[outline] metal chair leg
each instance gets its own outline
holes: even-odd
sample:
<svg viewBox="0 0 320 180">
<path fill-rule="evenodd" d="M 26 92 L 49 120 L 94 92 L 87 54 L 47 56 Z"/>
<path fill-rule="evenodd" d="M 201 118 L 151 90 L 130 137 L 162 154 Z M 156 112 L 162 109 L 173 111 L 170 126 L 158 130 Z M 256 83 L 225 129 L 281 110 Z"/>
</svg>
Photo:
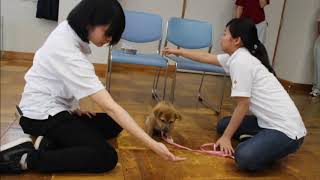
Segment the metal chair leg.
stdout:
<svg viewBox="0 0 320 180">
<path fill-rule="evenodd" d="M 161 97 L 157 92 L 158 85 L 159 81 L 160 72 L 161 68 L 158 69 L 158 71 L 155 76 L 153 83 L 152 92 L 152 96 L 155 100 L 159 101 L 162 100 L 160 99 L 165 100 L 166 94 L 167 79 L 168 75 L 168 67 L 169 65 L 167 61 L 167 66 L 165 70 L 164 84 L 162 98 Z"/>
<path fill-rule="evenodd" d="M 224 92 L 226 81 L 225 83 L 226 79 L 226 75 L 224 75 L 223 82 L 222 90 L 221 95 L 221 97 L 218 107 L 216 107 L 207 102 L 202 96 L 201 94 L 202 84 L 203 86 L 204 77 L 205 73 L 204 72 L 202 79 L 199 89 L 198 94 L 198 99 L 201 103 L 207 107 L 211 108 L 215 113 L 217 115 L 219 115 L 221 111 L 224 97 Z"/>
<path fill-rule="evenodd" d="M 168 61 L 167 64 L 165 72 L 164 83 L 163 91 L 162 100 L 165 100 L 166 92 L 167 81 L 168 73 Z"/>
<path fill-rule="evenodd" d="M 108 56 L 108 62 L 106 76 L 106 87 L 108 92 L 110 93 L 111 85 L 111 81 L 112 65 L 112 55 L 111 53 L 112 49 L 110 46 Z"/>
<path fill-rule="evenodd" d="M 108 71 L 109 69 L 108 76 L 108 80 L 107 89 L 110 94 L 111 88 L 111 80 L 112 68 L 112 64 L 110 61 L 110 66 L 108 63 Z"/>
<path fill-rule="evenodd" d="M 198 90 L 198 97 L 201 97 L 201 91 L 204 79 L 205 73 L 204 71 L 201 79 L 201 81 L 200 86 Z"/>
<path fill-rule="evenodd" d="M 152 87 L 152 93 L 155 87 L 155 84 L 158 71 L 157 70 L 154 76 Z"/>
<path fill-rule="evenodd" d="M 160 98 L 159 97 L 157 93 L 157 89 L 159 77 L 161 68 L 158 68 L 158 69 L 155 75 L 152 88 L 152 96 L 155 100 L 159 101 Z"/>
<path fill-rule="evenodd" d="M 170 100 L 173 105 L 174 101 L 175 94 L 176 80 L 177 68 L 177 64 L 175 61 L 175 68 L 174 72 L 173 79 L 171 87 L 171 91 Z"/>
<path fill-rule="evenodd" d="M 161 70 L 161 68 L 159 68 L 158 71 L 156 78 L 155 88 L 154 86 L 155 92 L 157 90 L 159 79 L 160 74 Z"/>
<path fill-rule="evenodd" d="M 226 75 L 225 73 L 223 80 L 223 83 L 221 95 L 221 98 L 218 110 L 220 114 L 221 111 L 224 98 L 224 93 L 226 82 L 226 78 L 227 80 Z"/>
</svg>

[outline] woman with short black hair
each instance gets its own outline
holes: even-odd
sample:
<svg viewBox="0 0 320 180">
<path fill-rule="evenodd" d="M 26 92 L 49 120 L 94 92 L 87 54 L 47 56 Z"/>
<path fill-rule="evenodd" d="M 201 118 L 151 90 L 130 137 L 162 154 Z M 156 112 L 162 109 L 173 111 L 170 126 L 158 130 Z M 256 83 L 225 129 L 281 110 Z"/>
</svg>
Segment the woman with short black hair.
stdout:
<svg viewBox="0 0 320 180">
<path fill-rule="evenodd" d="M 17 173 L 30 169 L 45 172 L 104 172 L 113 169 L 118 161 L 117 151 L 105 140 L 117 136 L 123 128 L 143 142 L 148 147 L 165 159 L 176 160 L 175 156 L 169 152 L 166 146 L 153 140 L 141 129 L 125 110 L 114 101 L 96 75 L 92 64 L 87 57 L 91 52 L 89 42 L 101 47 L 105 44 L 115 44 L 119 41 L 125 26 L 125 16 L 122 8 L 117 0 L 83 0 L 71 11 L 66 21 L 62 22 L 49 36 L 45 43 L 35 54 L 33 64 L 25 76 L 26 83 L 19 106 L 22 114 L 20 125 L 25 133 L 38 137 L 33 145 L 30 138 L 22 138 L 1 146 L 0 165 L 0 172 Z M 103 109 L 105 113 L 93 113 L 79 110 L 79 100 L 85 97 L 89 97 Z"/>
</svg>

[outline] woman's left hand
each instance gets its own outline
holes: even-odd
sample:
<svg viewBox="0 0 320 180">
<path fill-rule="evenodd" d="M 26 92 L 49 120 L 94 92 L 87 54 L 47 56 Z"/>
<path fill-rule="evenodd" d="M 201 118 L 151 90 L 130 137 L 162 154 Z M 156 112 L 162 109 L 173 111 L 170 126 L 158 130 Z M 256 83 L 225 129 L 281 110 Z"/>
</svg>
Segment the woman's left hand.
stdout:
<svg viewBox="0 0 320 180">
<path fill-rule="evenodd" d="M 88 111 L 82 111 L 79 109 L 76 110 L 71 113 L 78 115 L 79 116 L 85 115 L 89 117 L 89 118 L 93 118 L 91 117 L 96 116 L 96 113 Z"/>
<path fill-rule="evenodd" d="M 219 147 L 221 152 L 222 150 L 225 154 L 232 155 L 234 154 L 234 150 L 232 146 L 230 138 L 223 136 L 221 136 L 216 143 L 216 147 Z"/>
</svg>

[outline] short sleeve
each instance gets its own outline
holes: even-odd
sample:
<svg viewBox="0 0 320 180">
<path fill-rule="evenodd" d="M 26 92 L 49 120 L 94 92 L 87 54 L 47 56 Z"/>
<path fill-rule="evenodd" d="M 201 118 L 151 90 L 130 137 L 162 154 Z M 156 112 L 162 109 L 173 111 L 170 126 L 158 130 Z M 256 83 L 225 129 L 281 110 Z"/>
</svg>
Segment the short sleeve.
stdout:
<svg viewBox="0 0 320 180">
<path fill-rule="evenodd" d="M 80 109 L 80 105 L 78 100 L 77 99 L 73 99 L 72 103 L 71 104 L 71 109 L 73 110 Z"/>
<path fill-rule="evenodd" d="M 217 58 L 219 62 L 219 63 L 223 68 L 226 73 L 229 73 L 230 72 L 228 62 L 230 58 L 230 55 L 228 54 L 219 54 L 218 56 L 217 54 Z"/>
<path fill-rule="evenodd" d="M 232 64 L 230 70 L 231 71 L 230 74 L 232 82 L 231 95 L 231 97 L 251 97 L 252 86 L 253 82 L 253 76 L 254 74 L 251 66 L 249 66 L 246 63 L 239 60 L 235 60 Z"/>
<path fill-rule="evenodd" d="M 244 6 L 245 2 L 245 0 L 236 0 L 235 4 L 239 6 Z"/>
<path fill-rule="evenodd" d="M 93 65 L 86 59 L 82 59 L 81 58 L 77 59 L 70 59 L 58 60 L 54 62 L 56 63 L 51 63 L 54 65 L 59 77 L 67 88 L 77 100 L 80 100 L 81 98 L 89 96 L 99 91 L 104 88 L 104 87 L 101 82 L 96 75 L 95 72 Z"/>
</svg>

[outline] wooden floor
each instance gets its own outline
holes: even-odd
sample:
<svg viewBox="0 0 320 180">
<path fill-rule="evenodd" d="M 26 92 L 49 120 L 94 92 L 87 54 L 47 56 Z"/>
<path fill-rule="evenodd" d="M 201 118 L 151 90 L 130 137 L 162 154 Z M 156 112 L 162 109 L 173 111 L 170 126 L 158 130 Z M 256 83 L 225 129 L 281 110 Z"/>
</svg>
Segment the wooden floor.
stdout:
<svg viewBox="0 0 320 180">
<path fill-rule="evenodd" d="M 113 143 L 116 147 L 119 154 L 119 163 L 113 171 L 101 174 L 76 174 L 72 173 L 54 174 L 46 174 L 34 172 L 30 172 L 19 175 L 1 175 L 1 180 L 16 179 L 26 180 L 30 179 L 55 180 L 78 180 L 87 179 L 91 180 L 106 179 L 124 179 L 128 180 L 153 179 L 242 179 L 320 179 L 320 98 L 312 98 L 305 94 L 291 91 L 291 96 L 298 107 L 308 130 L 308 134 L 302 147 L 298 152 L 285 158 L 268 170 L 256 173 L 241 172 L 236 168 L 233 160 L 219 157 L 211 157 L 201 154 L 181 150 L 168 146 L 174 154 L 188 158 L 181 162 L 168 162 L 161 159 L 125 131 Z M 178 73 L 176 100 L 176 108 L 182 112 L 184 119 L 177 124 L 173 137 L 176 142 L 195 149 L 204 143 L 216 141 L 219 137 L 214 130 L 218 119 L 211 110 L 197 103 L 197 89 L 199 85 L 201 76 L 194 74 Z M 127 70 L 120 72 L 114 72 L 112 80 L 112 97 L 129 112 L 139 125 L 143 126 L 143 121 L 155 103 L 150 94 L 153 77 L 148 73 Z M 30 65 L 31 61 L 11 60 L 1 62 L 1 144 L 15 139 L 23 135 L 14 115 L 15 106 L 19 101 L 24 85 L 23 77 Z M 221 90 L 222 77 L 208 76 L 206 80 L 204 92 L 213 103 L 218 101 Z M 230 115 L 234 107 L 229 96 L 230 83 L 229 82 L 225 92 L 223 111 L 221 115 Z M 81 103 L 81 108 L 93 111 L 101 110 L 89 99 L 83 99 Z"/>
</svg>

